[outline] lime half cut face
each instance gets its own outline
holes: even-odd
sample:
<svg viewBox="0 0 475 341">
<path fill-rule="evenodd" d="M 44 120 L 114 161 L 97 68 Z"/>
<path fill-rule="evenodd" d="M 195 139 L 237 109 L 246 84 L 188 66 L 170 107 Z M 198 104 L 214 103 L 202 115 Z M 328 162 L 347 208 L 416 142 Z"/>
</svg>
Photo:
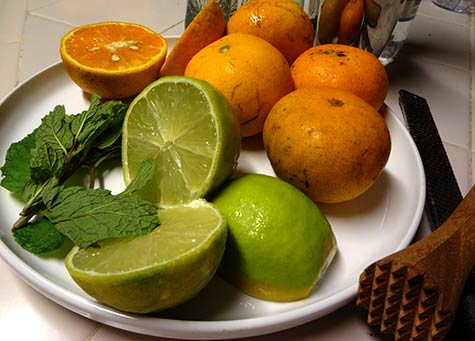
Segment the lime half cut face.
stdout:
<svg viewBox="0 0 475 341">
<path fill-rule="evenodd" d="M 131 104 L 124 120 L 122 150 L 122 160 L 124 179 L 127 185 L 135 177 L 142 161 L 152 159 L 155 163 L 155 173 L 149 186 L 142 190 L 139 195 L 160 207 L 168 207 L 189 202 L 204 195 L 221 184 L 232 175 L 235 169 L 240 149 L 239 125 L 226 98 L 216 89 L 207 82 L 183 76 L 167 76 L 153 82 L 137 96 Z"/>
<path fill-rule="evenodd" d="M 103 240 L 92 246 L 83 249 L 76 246 L 70 251 L 65 260 L 66 268 L 76 283 L 86 292 L 99 301 L 120 310 L 138 313 L 146 313 L 163 310 L 180 304 L 195 296 L 214 276 L 223 255 L 227 233 L 227 226 L 225 220 L 216 208 L 201 198 L 186 205 L 157 210 L 161 223 L 157 228 L 148 234 L 136 237 L 119 238 Z"/>
</svg>

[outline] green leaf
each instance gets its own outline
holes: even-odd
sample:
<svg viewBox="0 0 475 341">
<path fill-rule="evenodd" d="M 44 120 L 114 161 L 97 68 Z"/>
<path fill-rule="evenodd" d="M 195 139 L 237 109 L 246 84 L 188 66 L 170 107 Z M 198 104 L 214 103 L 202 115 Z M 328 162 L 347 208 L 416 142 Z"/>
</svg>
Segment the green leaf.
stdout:
<svg viewBox="0 0 475 341">
<path fill-rule="evenodd" d="M 36 130 L 26 136 L 21 140 L 15 143 L 11 144 L 7 151 L 4 165 L 0 169 L 2 173 L 2 178 L 0 185 L 10 191 L 16 193 L 22 193 L 27 183 L 30 179 L 30 164 L 31 156 L 30 152 L 35 146 L 35 138 Z"/>
<path fill-rule="evenodd" d="M 95 190 L 78 187 L 64 188 L 60 186 L 79 169 L 85 166 L 96 167 L 105 160 L 120 157 L 122 125 L 128 106 L 120 101 L 108 101 L 101 103 L 99 96 L 92 96 L 91 104 L 88 109 L 76 115 L 67 115 L 64 106 L 57 106 L 43 118 L 39 127 L 31 134 L 8 149 L 5 165 L 1 168 L 2 178 L 0 184 L 11 191 L 21 193 L 26 203 L 19 218 L 14 225 L 15 237 L 22 246 L 34 253 L 46 252 L 59 243 L 57 236 L 68 237 L 76 244 L 84 247 L 105 238 L 139 235 L 150 231 L 159 224 L 156 208 L 149 203 L 135 196 L 129 195 L 115 196 L 106 190 Z M 48 223 L 28 223 L 38 212 Z M 147 180 L 138 178 L 134 186 Z M 46 239 L 51 238 L 51 244 L 41 238 L 42 233 Z M 51 226 L 54 226 L 55 233 L 51 232 Z"/>
<path fill-rule="evenodd" d="M 88 165 L 93 165 L 97 168 L 100 164 L 107 160 L 120 160 L 121 154 L 121 139 L 117 139 L 113 144 L 102 149 L 97 148 L 99 147 L 94 148 L 89 152 L 87 162 Z"/>
<path fill-rule="evenodd" d="M 47 115 L 43 118 L 41 124 L 38 129 L 38 132 L 36 136 L 37 145 L 49 144 L 57 149 L 62 150 L 65 155 L 72 146 L 74 141 L 74 137 L 70 127 L 71 118 L 66 114 L 64 106 L 58 105 Z"/>
<path fill-rule="evenodd" d="M 65 238 L 54 226 L 48 219 L 42 218 L 21 228 L 15 228 L 11 230 L 14 238 L 18 244 L 28 251 L 37 254 L 48 252 L 58 249 L 63 245 Z"/>
<path fill-rule="evenodd" d="M 95 148 L 100 149 L 105 149 L 117 144 L 120 146 L 121 144 L 122 129 L 123 121 L 125 117 L 128 107 L 128 105 L 122 103 L 117 101 L 109 101 L 105 103 L 104 102 L 103 107 L 105 110 L 109 110 L 113 112 L 113 120 L 110 121 L 109 126 L 106 132 L 98 137 L 95 142 Z"/>
<path fill-rule="evenodd" d="M 70 119 L 65 112 L 64 106 L 57 106 L 50 113 L 43 118 L 36 135 L 36 148 L 32 149 L 31 160 L 31 176 L 34 181 L 41 182 L 46 180 L 51 177 L 59 177 L 64 171 L 64 167 L 68 153 L 74 142 L 74 138 L 69 125 Z"/>
<path fill-rule="evenodd" d="M 78 115 L 73 116 L 72 125 L 71 124 L 72 131 L 76 138 L 78 144 L 77 148 L 79 152 L 89 146 L 96 148 L 104 148 L 113 144 L 118 137 L 119 139 L 121 131 L 117 132 L 117 127 L 121 127 L 121 125 L 128 106 L 119 101 L 112 100 L 101 104 L 99 96 L 92 96 L 90 107 Z"/>
<path fill-rule="evenodd" d="M 31 151 L 31 158 L 30 167 L 31 177 L 35 182 L 40 183 L 44 182 L 53 177 L 60 177 L 64 171 L 64 167 L 66 163 L 66 154 L 63 153 L 61 149 L 55 148 L 51 145 L 45 143 L 38 146 Z"/>
<path fill-rule="evenodd" d="M 58 178 L 51 178 L 42 183 L 37 183 L 31 180 L 26 183 L 23 194 L 23 198 L 26 202 L 31 199 L 35 202 L 40 201 L 43 194 L 47 193 L 55 188 L 58 184 Z"/>
<path fill-rule="evenodd" d="M 145 160 L 141 162 L 140 166 L 136 175 L 129 185 L 127 187 L 121 194 L 122 195 L 127 194 L 134 193 L 142 189 L 152 178 L 154 173 L 155 167 L 155 162 L 150 159 L 149 160 Z"/>
<path fill-rule="evenodd" d="M 157 210 L 154 206 L 134 195 L 112 195 L 109 190 L 99 189 L 94 190 L 80 187 L 70 187 L 66 188 L 58 187 L 43 197 L 46 208 L 42 213 L 52 222 L 59 231 L 81 247 L 86 247 L 100 240 L 109 238 L 135 236 L 147 233 L 159 225 Z"/>
</svg>

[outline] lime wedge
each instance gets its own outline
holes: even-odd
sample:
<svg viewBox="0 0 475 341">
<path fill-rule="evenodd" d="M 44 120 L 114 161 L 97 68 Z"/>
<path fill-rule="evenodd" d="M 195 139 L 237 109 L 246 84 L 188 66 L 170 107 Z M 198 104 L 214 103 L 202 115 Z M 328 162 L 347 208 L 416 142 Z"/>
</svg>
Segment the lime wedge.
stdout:
<svg viewBox="0 0 475 341">
<path fill-rule="evenodd" d="M 99 301 L 122 311 L 145 313 L 157 311 L 175 306 L 193 297 L 209 282 L 215 273 L 224 252 L 227 230 L 227 225 L 219 211 L 201 198 L 185 206 L 157 210 L 162 224 L 149 234 L 137 237 L 108 239 L 100 242 L 96 246 L 83 249 L 76 246 L 70 251 L 65 260 L 66 267 L 74 281 L 86 292 Z"/>
<path fill-rule="evenodd" d="M 131 104 L 125 117 L 123 129 L 122 161 L 125 184 L 129 184 L 136 174 L 142 160 L 153 159 L 157 166 L 150 186 L 146 187 L 139 195 L 162 208 L 189 202 L 199 197 L 203 197 L 211 190 L 217 187 L 234 173 L 240 149 L 239 125 L 226 98 L 216 89 L 207 82 L 183 76 L 167 76 L 153 82 L 137 96 Z"/>
</svg>

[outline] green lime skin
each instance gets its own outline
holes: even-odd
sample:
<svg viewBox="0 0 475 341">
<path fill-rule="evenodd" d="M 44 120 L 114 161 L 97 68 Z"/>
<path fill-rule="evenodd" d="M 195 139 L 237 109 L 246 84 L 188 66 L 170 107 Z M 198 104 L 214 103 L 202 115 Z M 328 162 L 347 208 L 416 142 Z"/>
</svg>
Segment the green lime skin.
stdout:
<svg viewBox="0 0 475 341">
<path fill-rule="evenodd" d="M 249 295 L 270 301 L 294 301 L 307 297 L 317 281 L 324 273 L 337 251 L 336 240 L 329 223 L 316 204 L 297 188 L 275 177 L 257 174 L 248 174 L 234 179 L 224 186 L 211 200 L 226 218 L 229 229 L 225 252 L 218 272 L 228 281 Z"/>
</svg>

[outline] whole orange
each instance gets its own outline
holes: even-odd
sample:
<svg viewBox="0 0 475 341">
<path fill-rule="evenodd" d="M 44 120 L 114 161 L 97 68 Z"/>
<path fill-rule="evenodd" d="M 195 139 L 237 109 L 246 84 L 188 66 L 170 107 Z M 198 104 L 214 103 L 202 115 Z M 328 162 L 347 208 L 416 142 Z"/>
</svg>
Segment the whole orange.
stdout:
<svg viewBox="0 0 475 341">
<path fill-rule="evenodd" d="M 277 102 L 268 116 L 263 131 L 263 139 L 268 157 L 277 176 L 299 188 L 316 202 L 327 203 L 336 203 L 350 200 L 360 195 L 370 188 L 385 167 L 390 153 L 391 145 L 390 135 L 384 118 L 370 105 L 363 100 L 347 91 L 328 87 L 299 88 Z"/>
<path fill-rule="evenodd" d="M 230 103 L 232 108 L 240 123 L 242 137 L 251 136 L 261 132 L 266 118 L 273 105 L 281 98 L 293 90 L 292 80 L 289 66 L 284 56 L 272 45 L 261 38 L 252 35 L 235 33 L 227 35 L 203 48 L 189 62 L 183 75 L 204 80 L 210 83 L 223 93 Z"/>
<path fill-rule="evenodd" d="M 315 34 L 315 30 L 306 12 L 293 0 L 252 0 L 241 6 L 230 18 L 227 25 L 227 33 L 245 33 L 258 36 L 266 40 L 279 49 L 286 58 L 290 64 L 304 51 L 313 46 Z"/>
<path fill-rule="evenodd" d="M 388 78 L 384 67 L 374 55 L 366 51 L 356 47 L 339 44 L 323 44 L 311 48 L 307 50 L 298 57 L 291 66 L 291 71 L 295 88 L 318 86 L 327 86 L 347 90 L 360 97 L 379 110 L 384 102 L 388 91 Z"/>
</svg>

